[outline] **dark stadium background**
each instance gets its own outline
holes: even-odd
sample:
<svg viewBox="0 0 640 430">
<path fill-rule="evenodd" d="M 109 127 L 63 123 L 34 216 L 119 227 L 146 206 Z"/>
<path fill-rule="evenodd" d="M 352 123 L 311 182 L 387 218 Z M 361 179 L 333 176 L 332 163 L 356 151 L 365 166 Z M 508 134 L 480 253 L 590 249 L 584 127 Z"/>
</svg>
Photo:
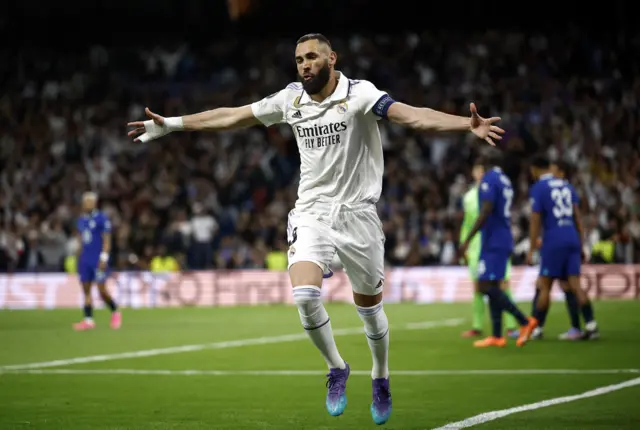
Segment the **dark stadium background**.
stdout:
<svg viewBox="0 0 640 430">
<path fill-rule="evenodd" d="M 604 130 L 598 144 L 589 136 L 578 148 L 590 164 L 588 173 L 601 187 L 580 176 L 577 180 L 594 243 L 613 246 L 614 251 L 603 257 L 595 249 L 593 262 L 638 262 L 640 257 L 638 130 L 638 84 L 640 47 L 630 2 L 612 1 L 600 6 L 579 2 L 479 2 L 281 1 L 73 1 L 58 3 L 27 0 L 5 3 L 0 14 L 0 34 L 5 42 L 0 49 L 0 82 L 5 115 L 0 116 L 0 133 L 14 142 L 15 149 L 5 142 L 0 167 L 7 172 L 17 169 L 37 176 L 47 164 L 50 175 L 26 191 L 12 183 L 2 195 L 4 231 L 21 244 L 21 251 L 3 249 L 0 267 L 15 270 L 64 270 L 62 255 L 43 257 L 38 246 L 63 249 L 73 229 L 72 213 L 58 223 L 51 217 L 63 200 L 71 212 L 77 210 L 78 193 L 90 186 L 87 178 L 61 182 L 63 175 L 87 175 L 87 162 L 103 155 L 134 191 L 100 190 L 103 202 L 122 218 L 117 231 L 112 260 L 115 267 L 147 267 L 152 257 L 165 250 L 179 259 L 183 268 L 210 267 L 262 267 L 269 252 L 284 250 L 282 211 L 294 204 L 297 150 L 287 131 L 257 129 L 237 135 L 231 153 L 253 154 L 253 164 L 240 166 L 236 175 L 224 183 L 209 184 L 214 169 L 229 163 L 215 152 L 198 147 L 199 134 L 171 135 L 128 161 L 105 153 L 104 137 L 75 142 L 88 128 L 84 119 L 61 134 L 67 153 L 56 161 L 45 155 L 55 140 L 45 126 L 33 126 L 66 109 L 92 113 L 91 124 L 122 139 L 127 121 L 139 119 L 140 106 L 147 105 L 165 115 L 185 114 L 216 106 L 247 103 L 272 92 L 296 78 L 290 51 L 297 37 L 313 30 L 328 34 L 339 54 L 339 65 L 359 78 L 368 78 L 400 100 L 465 115 L 470 99 L 477 103 L 483 115 L 503 115 L 509 176 L 526 188 L 526 156 L 549 147 L 559 126 L 567 132 L 578 123 L 598 122 Z M 433 158 L 438 137 L 398 131 L 385 125 L 389 146 L 385 148 L 387 171 L 380 211 L 387 235 L 387 257 L 391 265 L 456 264 L 449 259 L 461 217 L 459 201 L 470 163 L 481 144 L 448 135 L 445 156 Z M 195 177 L 216 191 L 219 205 L 211 211 L 220 228 L 203 261 L 193 262 L 193 244 L 176 234 L 174 226 L 189 219 L 201 195 L 190 194 L 187 182 Z M 181 169 L 170 208 L 159 209 L 132 194 L 162 174 L 167 155 L 176 151 L 199 165 Z M 46 81 L 66 82 L 78 71 L 91 83 L 72 99 L 41 102 Z M 176 73 L 168 76 L 160 66 L 148 73 L 141 52 L 168 51 L 187 47 Z M 521 243 L 526 234 L 526 190 L 520 189 L 515 211 L 516 239 Z M 563 105 L 545 113 L 542 100 L 550 91 L 565 92 Z M 57 238 L 43 237 L 40 231 L 44 222 L 61 226 L 62 232 Z M 434 80 L 427 87 L 421 84 L 419 65 L 427 65 Z M 546 37 L 549 50 L 537 54 L 531 45 L 539 35 Z M 257 165 L 269 156 L 273 173 L 267 181 Z M 492 46 L 488 56 L 470 54 L 475 45 Z M 146 165 L 146 177 L 132 182 L 133 171 Z M 410 179 L 401 173 L 411 161 L 417 177 Z M 527 77 L 508 83 L 521 67 L 528 68 Z M 514 254 L 516 264 L 522 262 L 526 242 Z M 405 54 L 412 33 L 419 46 Z M 16 227 L 15 213 L 30 221 Z M 464 91 L 463 80 L 471 81 L 473 88 Z M 599 94 L 595 81 L 607 83 Z M 519 48 L 508 47 L 520 37 Z M 234 3 L 240 13 L 231 18 Z"/>
</svg>

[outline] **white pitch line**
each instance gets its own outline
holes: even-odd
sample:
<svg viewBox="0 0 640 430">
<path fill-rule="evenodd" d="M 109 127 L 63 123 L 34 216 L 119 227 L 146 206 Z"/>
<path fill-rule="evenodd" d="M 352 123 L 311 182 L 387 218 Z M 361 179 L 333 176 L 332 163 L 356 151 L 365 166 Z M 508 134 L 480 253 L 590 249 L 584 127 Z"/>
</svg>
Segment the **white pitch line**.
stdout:
<svg viewBox="0 0 640 430">
<path fill-rule="evenodd" d="M 213 349 L 225 349 L 239 347 L 290 342 L 307 339 L 307 334 L 303 332 L 285 335 L 243 339 L 202 344 L 196 344 L 127 352 L 79 357 L 74 358 L 32 363 L 0 366 L 0 371 L 27 369 L 37 369 L 107 361 L 123 359 L 147 357 L 162 355 L 191 352 Z M 461 318 L 434 321 L 429 321 L 417 323 L 412 323 L 394 329 L 409 330 L 428 329 L 449 326 L 458 326 L 465 321 Z M 353 328 L 339 329 L 334 329 L 334 336 L 342 336 L 360 334 L 364 332 L 362 326 Z"/>
<path fill-rule="evenodd" d="M 471 417 L 457 422 L 447 424 L 444 426 L 432 430 L 445 430 L 462 429 L 482 424 L 505 417 L 509 415 L 522 412 L 535 410 L 556 405 L 575 401 L 598 396 L 631 387 L 640 385 L 640 378 L 637 378 L 624 382 L 601 387 L 576 395 L 555 398 L 529 404 L 502 410 L 488 412 Z"/>
<path fill-rule="evenodd" d="M 15 370 L 0 370 L 0 374 L 5 373 L 14 374 L 53 375 L 158 375 L 181 376 L 323 376 L 327 371 L 309 370 L 171 370 L 149 369 L 17 369 Z M 489 369 L 467 370 L 395 370 L 391 369 L 391 375 L 396 376 L 445 376 L 468 375 L 559 375 L 636 374 L 640 373 L 640 369 L 587 369 L 583 370 L 577 369 Z M 370 376 L 371 370 L 352 370 L 350 374 L 360 376 Z"/>
</svg>

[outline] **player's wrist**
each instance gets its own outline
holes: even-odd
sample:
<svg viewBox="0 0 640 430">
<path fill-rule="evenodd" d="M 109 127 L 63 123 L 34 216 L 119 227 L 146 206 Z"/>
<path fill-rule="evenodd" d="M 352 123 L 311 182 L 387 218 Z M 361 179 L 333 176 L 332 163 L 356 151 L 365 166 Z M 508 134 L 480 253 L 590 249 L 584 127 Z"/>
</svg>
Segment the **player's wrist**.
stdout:
<svg viewBox="0 0 640 430">
<path fill-rule="evenodd" d="M 110 253 L 102 251 L 100 255 L 100 261 L 104 263 L 108 262 L 109 258 L 109 254 Z"/>
<path fill-rule="evenodd" d="M 165 118 L 165 127 L 171 131 L 179 131 L 184 130 L 184 126 L 183 117 L 179 116 L 181 117 L 169 117 Z"/>
</svg>

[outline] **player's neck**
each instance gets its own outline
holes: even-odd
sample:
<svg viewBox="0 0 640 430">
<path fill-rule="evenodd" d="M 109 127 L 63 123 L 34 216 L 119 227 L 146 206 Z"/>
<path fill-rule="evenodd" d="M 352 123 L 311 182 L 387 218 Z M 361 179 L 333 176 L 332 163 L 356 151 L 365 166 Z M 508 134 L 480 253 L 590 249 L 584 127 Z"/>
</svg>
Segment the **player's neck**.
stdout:
<svg viewBox="0 0 640 430">
<path fill-rule="evenodd" d="M 320 103 L 333 94 L 337 87 L 339 79 L 339 75 L 336 72 L 332 70 L 329 80 L 322 90 L 316 94 L 310 95 L 310 98 L 314 101 Z"/>
</svg>

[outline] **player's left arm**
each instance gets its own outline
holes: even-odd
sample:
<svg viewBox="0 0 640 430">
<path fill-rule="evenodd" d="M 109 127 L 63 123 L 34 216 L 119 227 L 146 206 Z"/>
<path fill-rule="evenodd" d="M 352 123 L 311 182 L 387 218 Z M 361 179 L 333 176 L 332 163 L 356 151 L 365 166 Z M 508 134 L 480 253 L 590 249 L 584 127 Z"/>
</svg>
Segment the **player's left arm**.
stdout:
<svg viewBox="0 0 640 430">
<path fill-rule="evenodd" d="M 542 209 L 541 204 L 541 200 L 539 196 L 538 188 L 535 184 L 531 189 L 530 194 L 531 210 L 529 230 L 529 238 L 530 246 L 527 258 L 527 264 L 533 264 L 533 254 L 538 248 L 541 229 L 541 213 Z"/>
<path fill-rule="evenodd" d="M 111 240 L 112 236 L 111 229 L 111 223 L 109 219 L 105 217 L 103 220 L 102 231 L 102 248 L 100 256 L 100 270 L 104 270 L 108 262 L 111 250 Z"/>
<path fill-rule="evenodd" d="M 471 228 L 466 238 L 461 247 L 463 253 L 467 249 L 472 239 L 480 230 L 493 211 L 497 198 L 498 191 L 496 185 L 488 178 L 483 178 L 479 187 L 479 200 L 481 205 L 479 214 L 474 224 Z"/>
<path fill-rule="evenodd" d="M 577 232 L 578 232 L 582 254 L 583 261 L 586 262 L 587 258 L 584 248 L 584 231 L 580 207 L 580 199 L 575 189 L 572 185 L 569 185 L 570 191 L 571 191 L 573 211 L 573 217 Z"/>
<path fill-rule="evenodd" d="M 468 248 L 469 244 L 473 238 L 480 230 L 492 212 L 494 207 L 494 202 L 490 200 L 484 200 L 482 203 L 479 215 L 469 233 L 463 243 L 464 248 Z"/>
<path fill-rule="evenodd" d="M 470 117 L 453 115 L 427 108 L 420 108 L 396 101 L 388 94 L 376 88 L 370 81 L 358 81 L 358 91 L 364 102 L 364 113 L 372 112 L 379 118 L 385 118 L 395 123 L 418 130 L 443 132 L 452 131 L 470 131 L 490 144 L 495 145 L 494 140 L 500 140 L 504 130 L 494 125 L 494 123 L 500 121 L 499 117 L 484 118 L 478 115 L 477 109 L 474 103 L 470 103 Z"/>
<path fill-rule="evenodd" d="M 389 106 L 386 114 L 388 119 L 393 122 L 402 125 L 418 130 L 425 131 L 447 132 L 454 131 L 466 132 L 470 131 L 480 138 L 492 145 L 495 145 L 494 140 L 501 140 L 504 130 L 493 124 L 501 120 L 499 117 L 484 118 L 480 116 L 474 103 L 470 103 L 470 116 L 468 117 L 453 115 L 432 109 L 428 108 L 420 108 L 412 106 L 399 102 L 395 102 Z"/>
</svg>

